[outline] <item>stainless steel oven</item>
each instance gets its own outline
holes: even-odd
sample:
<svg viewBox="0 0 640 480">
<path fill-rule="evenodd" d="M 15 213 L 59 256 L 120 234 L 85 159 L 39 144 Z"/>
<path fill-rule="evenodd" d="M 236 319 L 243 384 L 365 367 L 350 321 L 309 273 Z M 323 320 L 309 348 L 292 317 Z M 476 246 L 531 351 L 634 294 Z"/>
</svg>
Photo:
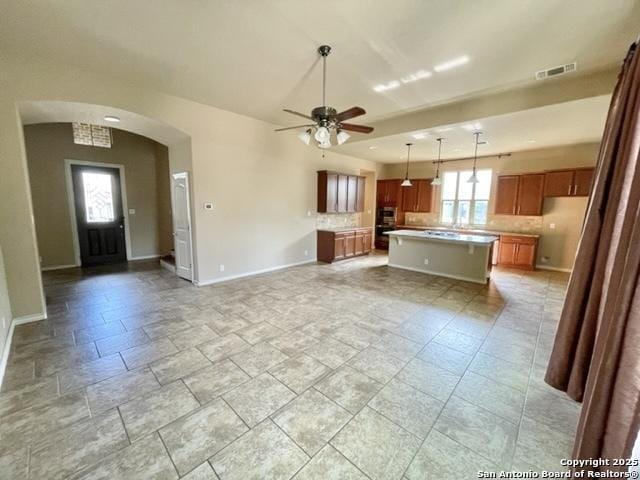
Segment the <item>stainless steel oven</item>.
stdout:
<svg viewBox="0 0 640 480">
<path fill-rule="evenodd" d="M 389 237 L 383 233 L 397 229 L 396 228 L 397 214 L 397 207 L 379 207 L 376 211 L 375 243 L 375 247 L 379 249 L 388 249 L 389 241 Z"/>
</svg>

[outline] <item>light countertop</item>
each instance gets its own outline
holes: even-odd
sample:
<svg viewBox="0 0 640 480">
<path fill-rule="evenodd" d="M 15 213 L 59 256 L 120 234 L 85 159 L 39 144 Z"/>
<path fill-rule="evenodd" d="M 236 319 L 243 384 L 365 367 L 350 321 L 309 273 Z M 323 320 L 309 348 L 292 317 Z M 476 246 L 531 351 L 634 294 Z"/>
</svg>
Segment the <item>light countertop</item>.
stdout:
<svg viewBox="0 0 640 480">
<path fill-rule="evenodd" d="M 325 232 L 331 232 L 336 233 L 350 231 L 366 229 L 371 230 L 374 228 L 372 227 L 367 227 L 358 226 L 354 227 L 330 227 L 318 228 L 315 230 Z"/>
<path fill-rule="evenodd" d="M 409 229 L 432 230 L 455 232 L 467 234 L 490 235 L 500 236 L 501 235 L 508 235 L 539 238 L 539 234 L 524 233 L 520 232 L 494 230 L 476 229 L 457 229 L 448 227 L 404 224 L 406 225 L 397 225 L 397 229 Z"/>
<path fill-rule="evenodd" d="M 384 233 L 390 236 L 395 236 L 422 240 L 427 241 L 433 241 L 451 243 L 457 243 L 483 245 L 488 245 L 498 240 L 498 236 L 488 235 L 480 235 L 446 232 L 438 232 L 434 234 L 412 230 L 395 230 Z"/>
</svg>

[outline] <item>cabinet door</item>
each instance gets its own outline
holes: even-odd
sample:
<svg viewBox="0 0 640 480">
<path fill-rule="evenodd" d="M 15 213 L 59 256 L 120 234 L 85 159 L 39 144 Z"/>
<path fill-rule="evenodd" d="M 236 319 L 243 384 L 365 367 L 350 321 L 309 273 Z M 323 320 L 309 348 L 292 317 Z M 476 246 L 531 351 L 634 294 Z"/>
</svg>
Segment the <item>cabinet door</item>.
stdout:
<svg viewBox="0 0 640 480">
<path fill-rule="evenodd" d="M 357 185 L 356 192 L 357 190 L 356 208 L 356 212 L 364 212 L 365 194 L 365 187 L 366 177 L 357 177 Z"/>
<path fill-rule="evenodd" d="M 345 257 L 349 257 L 354 255 L 355 253 L 355 233 L 349 235 L 344 237 L 345 239 L 345 248 L 344 253 Z"/>
<path fill-rule="evenodd" d="M 515 265 L 534 268 L 535 263 L 535 251 L 536 249 L 534 244 L 519 243 L 517 246 L 514 263 Z"/>
<path fill-rule="evenodd" d="M 544 197 L 555 197 L 568 196 L 572 195 L 572 188 L 574 177 L 574 170 L 564 170 L 560 171 L 554 171 L 545 173 Z"/>
<path fill-rule="evenodd" d="M 340 259 L 345 257 L 345 237 L 336 235 L 334 240 L 335 244 L 334 249 L 334 259 Z"/>
<path fill-rule="evenodd" d="M 431 212 L 431 206 L 432 188 L 430 182 L 432 181 L 429 179 L 422 179 L 416 181 L 417 185 L 417 191 L 416 212 Z"/>
<path fill-rule="evenodd" d="M 334 173 L 328 173 L 326 181 L 326 211 L 332 213 L 338 212 L 337 211 L 338 179 L 338 175 Z"/>
<path fill-rule="evenodd" d="M 416 211 L 418 196 L 418 188 L 416 180 L 412 181 L 412 186 L 408 187 L 400 187 L 402 190 L 402 197 L 401 210 L 405 212 L 414 212 Z"/>
<path fill-rule="evenodd" d="M 594 169 L 580 169 L 575 171 L 573 188 L 572 192 L 574 196 L 589 196 L 593 177 L 594 173 Z"/>
<path fill-rule="evenodd" d="M 339 174 L 337 180 L 338 184 L 337 193 L 337 212 L 342 213 L 347 212 L 348 194 L 348 176 Z"/>
<path fill-rule="evenodd" d="M 495 214 L 514 215 L 516 214 L 518 192 L 519 178 L 517 175 L 510 175 L 506 176 L 498 176 L 497 187 L 495 209 Z"/>
<path fill-rule="evenodd" d="M 356 212 L 357 194 L 357 176 L 347 176 L 347 212 Z"/>
<path fill-rule="evenodd" d="M 387 199 L 387 180 L 378 180 L 376 184 L 376 201 L 377 207 L 385 206 Z"/>
<path fill-rule="evenodd" d="M 364 232 L 360 231 L 361 232 L 356 232 L 355 237 L 354 254 L 357 255 L 361 255 L 363 254 L 365 250 L 364 243 L 365 237 Z"/>
<path fill-rule="evenodd" d="M 536 216 L 542 214 L 543 194 L 545 175 L 543 174 L 528 174 L 520 176 L 518 191 L 518 196 L 517 215 L 531 215 Z"/>
<path fill-rule="evenodd" d="M 498 264 L 503 265 L 514 265 L 516 257 L 516 252 L 518 244 L 502 240 L 500 240 L 499 252 L 498 259 Z"/>
<path fill-rule="evenodd" d="M 365 233 L 363 243 L 364 241 L 364 253 L 368 253 L 371 251 L 372 243 L 372 235 L 370 232 L 366 232 L 368 233 Z"/>
<path fill-rule="evenodd" d="M 400 206 L 402 201 L 403 195 L 402 189 L 404 188 L 400 186 L 402 180 L 387 180 L 387 206 L 395 207 Z"/>
</svg>

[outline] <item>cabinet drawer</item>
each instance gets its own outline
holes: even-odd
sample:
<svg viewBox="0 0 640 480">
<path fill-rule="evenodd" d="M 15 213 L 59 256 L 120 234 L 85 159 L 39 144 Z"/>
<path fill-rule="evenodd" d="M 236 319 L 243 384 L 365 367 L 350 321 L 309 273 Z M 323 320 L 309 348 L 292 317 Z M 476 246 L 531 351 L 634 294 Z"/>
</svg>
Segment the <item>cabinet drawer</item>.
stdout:
<svg viewBox="0 0 640 480">
<path fill-rule="evenodd" d="M 500 235 L 500 242 L 509 243 L 516 243 L 530 245 L 535 245 L 537 242 L 537 238 L 533 237 L 518 236 L 504 235 Z"/>
</svg>

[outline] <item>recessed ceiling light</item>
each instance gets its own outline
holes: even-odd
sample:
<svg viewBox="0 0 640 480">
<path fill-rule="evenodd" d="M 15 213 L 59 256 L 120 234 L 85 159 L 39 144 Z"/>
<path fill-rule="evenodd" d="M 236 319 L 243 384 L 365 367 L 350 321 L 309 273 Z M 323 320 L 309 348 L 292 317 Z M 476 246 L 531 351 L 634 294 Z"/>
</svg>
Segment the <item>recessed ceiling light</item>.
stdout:
<svg viewBox="0 0 640 480">
<path fill-rule="evenodd" d="M 431 77 L 432 75 L 431 71 L 420 70 L 419 71 L 411 74 L 407 76 L 400 79 L 401 82 L 405 84 L 414 82 L 422 79 Z"/>
<path fill-rule="evenodd" d="M 469 62 L 469 57 L 466 55 L 459 57 L 435 66 L 434 65 L 434 70 L 439 73 L 445 71 L 449 70 L 454 68 L 465 64 Z"/>
<path fill-rule="evenodd" d="M 120 122 L 120 118 L 116 116 L 108 115 L 104 116 L 104 121 L 116 123 Z"/>
<path fill-rule="evenodd" d="M 481 123 L 477 122 L 473 123 L 471 123 L 460 126 L 465 130 L 469 131 L 473 131 L 480 130 L 482 127 Z"/>
<path fill-rule="evenodd" d="M 374 145 L 367 147 L 371 150 L 377 149 L 379 147 L 377 146 Z"/>
<path fill-rule="evenodd" d="M 400 82 L 396 80 L 394 80 L 384 84 L 380 84 L 373 87 L 373 90 L 379 93 L 385 91 L 394 89 L 400 86 Z"/>
</svg>

